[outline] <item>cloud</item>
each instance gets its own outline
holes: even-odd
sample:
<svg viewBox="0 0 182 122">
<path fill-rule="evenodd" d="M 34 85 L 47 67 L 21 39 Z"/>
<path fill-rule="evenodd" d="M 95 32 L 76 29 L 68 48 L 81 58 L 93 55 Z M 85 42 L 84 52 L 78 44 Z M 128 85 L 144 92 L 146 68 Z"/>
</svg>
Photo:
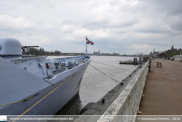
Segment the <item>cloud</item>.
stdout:
<svg viewBox="0 0 182 122">
<path fill-rule="evenodd" d="M 33 23 L 29 21 L 22 17 L 14 18 L 11 17 L 7 15 L 0 15 L 0 25 L 1 29 L 27 29 L 36 28 L 36 25 Z"/>
<path fill-rule="evenodd" d="M 54 27 L 50 24 L 46 24 L 45 27 L 45 29 L 49 29 Z"/>
<path fill-rule="evenodd" d="M 65 25 L 62 27 L 62 31 L 66 33 L 71 32 L 74 30 L 74 26 L 70 25 Z"/>
<path fill-rule="evenodd" d="M 55 43 L 53 42 L 55 41 L 47 36 L 43 35 L 39 35 L 33 34 L 35 35 L 30 35 L 19 33 L 21 34 L 12 35 L 8 38 L 13 38 L 18 39 L 21 43 L 23 45 L 30 46 L 28 45 L 33 46 L 31 45 L 35 46 L 34 45 L 40 46 L 44 46 L 48 44 Z"/>
<path fill-rule="evenodd" d="M 28 20 L 23 17 L 14 18 L 10 16 L 6 15 L 0 15 L 0 28 L 1 26 L 0 30 L 3 31 L 13 31 L 28 30 L 33 30 L 31 31 L 38 29 L 49 29 L 53 27 L 51 24 L 47 24 L 43 26 L 41 26 L 37 24 L 35 24 L 35 23 Z"/>
<path fill-rule="evenodd" d="M 182 18 L 182 14 L 179 16 L 175 16 L 171 19 L 169 20 L 171 29 L 178 31 L 181 31 L 182 29 L 182 21 L 181 23 Z"/>
<path fill-rule="evenodd" d="M 36 45 L 37 45 L 37 43 L 40 45 L 44 45 L 49 44 L 54 41 L 49 40 L 51 39 L 50 38 L 43 35 L 31 35 L 33 36 L 29 36 L 25 39 L 27 40 L 27 38 L 30 43 L 31 41 L 31 44 Z"/>
<path fill-rule="evenodd" d="M 162 0 L 158 1 L 153 0 L 149 0 L 145 1 L 145 2 L 152 5 L 153 7 L 151 8 L 157 11 L 166 13 L 168 15 L 172 16 L 177 15 L 182 13 L 182 6 L 181 8 L 182 4 L 182 1 L 180 0 L 173 0 L 175 1 L 167 0 Z"/>
<path fill-rule="evenodd" d="M 82 52 L 85 45 L 85 38 L 86 36 L 96 44 L 93 46 L 89 47 L 89 52 L 98 51 L 98 50 L 105 51 L 108 53 L 117 52 L 122 54 L 135 53 L 136 50 L 147 51 L 153 50 L 153 48 L 166 49 L 170 48 L 172 44 L 182 48 L 182 39 L 181 34 L 182 26 L 181 22 L 182 18 L 182 0 L 159 0 L 161 1 L 153 0 L 100 0 L 98 1 L 94 0 L 90 1 L 78 0 L 69 0 L 65 1 L 55 0 L 27 0 L 26 2 L 22 0 L 12 1 L 7 0 L 5 1 L 1 1 L 0 8 L 1 13 L 0 16 L 0 34 L 2 38 L 7 37 L 15 38 L 19 40 L 24 44 L 34 44 L 46 47 L 49 50 L 64 50 L 64 52 Z"/>
<path fill-rule="evenodd" d="M 146 49 L 156 47 L 158 47 L 153 45 L 144 44 L 140 45 L 142 44 L 138 44 L 132 43 L 132 46 L 128 48 L 141 49 L 141 48 Z"/>
</svg>

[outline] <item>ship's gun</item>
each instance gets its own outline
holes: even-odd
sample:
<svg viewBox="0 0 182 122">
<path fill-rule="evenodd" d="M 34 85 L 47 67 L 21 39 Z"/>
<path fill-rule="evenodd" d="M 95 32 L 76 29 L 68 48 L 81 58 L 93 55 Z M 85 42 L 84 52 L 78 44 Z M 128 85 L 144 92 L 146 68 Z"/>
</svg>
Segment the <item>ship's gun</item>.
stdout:
<svg viewBox="0 0 182 122">
<path fill-rule="evenodd" d="M 32 47 L 40 47 L 38 46 L 22 46 L 22 49 L 25 53 L 25 49 L 26 50 Z"/>
</svg>

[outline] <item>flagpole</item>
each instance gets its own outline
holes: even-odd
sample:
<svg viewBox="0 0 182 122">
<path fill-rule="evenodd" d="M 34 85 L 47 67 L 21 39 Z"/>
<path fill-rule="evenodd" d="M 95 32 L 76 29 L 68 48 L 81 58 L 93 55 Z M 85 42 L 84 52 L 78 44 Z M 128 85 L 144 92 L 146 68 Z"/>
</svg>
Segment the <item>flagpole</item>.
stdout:
<svg viewBox="0 0 182 122">
<path fill-rule="evenodd" d="M 87 55 L 87 40 L 86 41 L 86 57 Z M 87 39 L 87 35 L 86 38 Z"/>
</svg>

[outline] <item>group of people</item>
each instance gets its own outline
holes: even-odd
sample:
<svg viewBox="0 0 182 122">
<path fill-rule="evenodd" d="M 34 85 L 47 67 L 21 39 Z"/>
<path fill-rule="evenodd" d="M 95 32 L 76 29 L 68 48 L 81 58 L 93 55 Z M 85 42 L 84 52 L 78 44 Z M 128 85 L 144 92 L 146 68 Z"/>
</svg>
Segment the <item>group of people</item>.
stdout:
<svg viewBox="0 0 182 122">
<path fill-rule="evenodd" d="M 163 59 L 164 60 L 169 60 L 170 58 L 165 56 Z M 170 59 L 173 61 L 174 59 L 174 57 Z"/>
</svg>

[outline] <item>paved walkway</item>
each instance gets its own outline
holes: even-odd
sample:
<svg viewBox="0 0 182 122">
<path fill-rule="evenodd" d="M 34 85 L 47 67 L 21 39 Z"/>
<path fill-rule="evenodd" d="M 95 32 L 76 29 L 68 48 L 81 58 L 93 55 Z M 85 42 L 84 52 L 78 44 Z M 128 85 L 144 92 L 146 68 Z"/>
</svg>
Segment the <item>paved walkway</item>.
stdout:
<svg viewBox="0 0 182 122">
<path fill-rule="evenodd" d="M 148 77 L 146 82 L 146 86 L 144 90 L 144 95 L 146 96 L 142 97 L 142 99 L 140 104 L 140 108 L 139 110 L 143 113 L 138 115 L 182 115 L 182 63 L 176 61 L 164 60 L 163 62 L 163 59 L 153 59 L 151 63 L 151 72 L 149 72 Z M 162 68 L 157 68 L 157 61 L 162 63 Z"/>
</svg>

